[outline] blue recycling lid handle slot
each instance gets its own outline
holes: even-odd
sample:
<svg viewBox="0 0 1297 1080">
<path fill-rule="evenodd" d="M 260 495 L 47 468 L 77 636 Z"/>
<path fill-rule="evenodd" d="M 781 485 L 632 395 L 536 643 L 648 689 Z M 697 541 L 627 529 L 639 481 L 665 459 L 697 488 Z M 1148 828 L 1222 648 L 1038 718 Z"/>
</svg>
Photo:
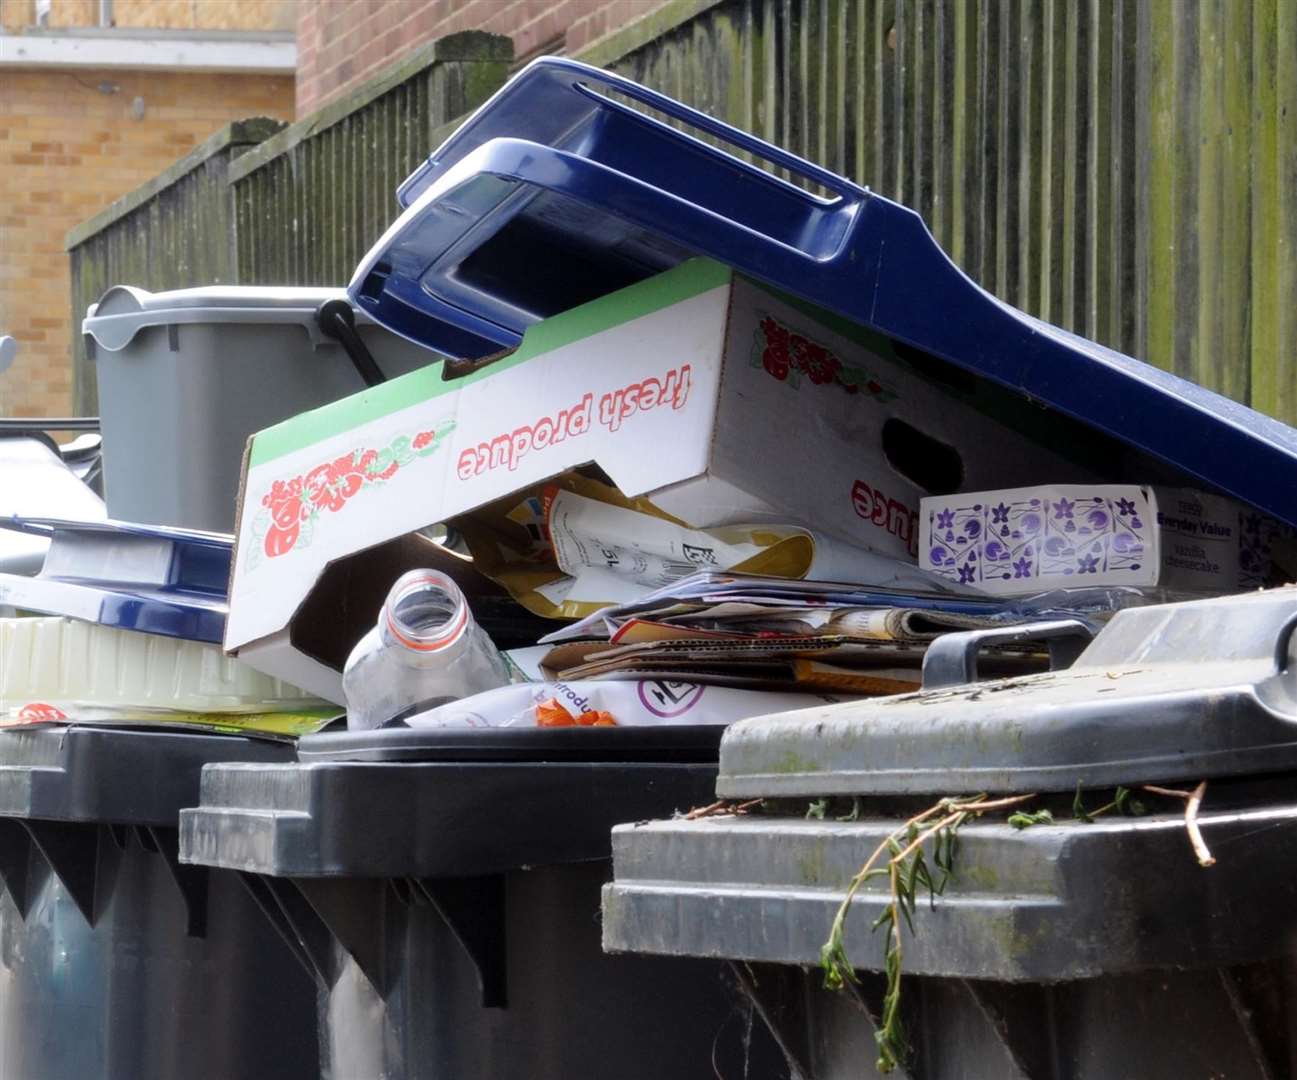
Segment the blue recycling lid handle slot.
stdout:
<svg viewBox="0 0 1297 1080">
<path fill-rule="evenodd" d="M 724 153 L 645 114 L 636 111 L 595 87 L 600 87 L 655 110 L 822 187 L 845 200 L 859 202 L 868 190 L 792 153 L 624 77 L 568 59 L 547 56 L 533 62 L 491 98 L 397 188 L 397 199 L 407 209 L 435 178 L 437 172 L 491 138 L 520 132 L 515 113 L 524 108 L 538 123 L 527 133 L 531 138 L 555 145 L 575 141 L 584 128 L 613 113 L 627 117 L 649 129 L 658 129 L 676 142 L 684 140 L 705 152 L 705 157 L 724 157 L 731 166 L 757 174 L 815 201 L 824 201 L 729 154 Z M 509 122 L 497 131 L 492 130 L 491 117 L 502 110 L 510 114 Z"/>
</svg>

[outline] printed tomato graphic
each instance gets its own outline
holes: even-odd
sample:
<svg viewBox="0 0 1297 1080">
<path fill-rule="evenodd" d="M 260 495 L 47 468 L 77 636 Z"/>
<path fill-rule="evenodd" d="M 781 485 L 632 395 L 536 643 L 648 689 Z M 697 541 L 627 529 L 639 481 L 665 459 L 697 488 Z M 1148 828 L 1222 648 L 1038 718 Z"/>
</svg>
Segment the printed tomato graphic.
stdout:
<svg viewBox="0 0 1297 1080">
<path fill-rule="evenodd" d="M 19 722 L 28 723 L 59 722 L 68 720 L 67 715 L 55 706 L 46 703 L 34 702 L 21 707 L 18 716 Z"/>
</svg>

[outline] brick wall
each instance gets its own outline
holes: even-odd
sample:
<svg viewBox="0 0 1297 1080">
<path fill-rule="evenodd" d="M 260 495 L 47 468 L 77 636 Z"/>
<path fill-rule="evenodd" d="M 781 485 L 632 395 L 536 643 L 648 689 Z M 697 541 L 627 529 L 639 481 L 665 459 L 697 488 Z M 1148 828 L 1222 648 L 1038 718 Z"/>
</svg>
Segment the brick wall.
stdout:
<svg viewBox="0 0 1297 1080">
<path fill-rule="evenodd" d="M 293 31 L 298 12 L 299 0 L 113 0 L 113 25 L 119 28 L 153 28 L 219 30 L 270 30 Z M 81 28 L 98 26 L 99 0 L 52 0 L 48 25 L 52 29 Z M 0 24 L 9 30 L 35 25 L 34 0 L 0 0 Z M 316 0 L 300 0 L 301 5 L 311 4 Z"/>
<path fill-rule="evenodd" d="M 302 117 L 371 77 L 377 70 L 425 42 L 462 30 L 483 30 L 512 36 L 517 61 L 524 61 L 542 53 L 573 53 L 611 32 L 662 7 L 666 0 L 304 0 L 297 9 L 298 70 L 297 75 L 297 114 Z"/>
<path fill-rule="evenodd" d="M 0 416 L 65 415 L 71 408 L 71 338 L 69 262 L 63 245 L 67 230 L 152 178 L 231 119 L 262 115 L 292 120 L 292 77 L 135 73 L 118 70 L 59 72 L 47 70 L 5 70 L 0 98 L 0 332 L 12 334 L 20 342 L 16 366 L 0 378 Z M 136 120 L 133 102 L 143 99 L 143 117 Z"/>
</svg>

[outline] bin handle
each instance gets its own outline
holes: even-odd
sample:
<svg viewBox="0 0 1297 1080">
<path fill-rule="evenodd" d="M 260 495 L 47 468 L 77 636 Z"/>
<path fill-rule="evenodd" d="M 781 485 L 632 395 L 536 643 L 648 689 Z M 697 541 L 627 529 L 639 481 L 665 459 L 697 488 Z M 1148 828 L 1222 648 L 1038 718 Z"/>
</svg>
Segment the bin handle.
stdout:
<svg viewBox="0 0 1297 1080">
<path fill-rule="evenodd" d="M 419 198 L 433 203 L 435 192 L 450 190 L 474 176 L 488 175 L 564 194 L 592 205 L 606 204 L 619 217 L 654 230 L 684 245 L 760 277 L 760 265 L 769 258 L 770 243 L 805 261 L 810 272 L 828 275 L 836 265 L 852 263 L 857 234 L 865 225 L 859 204 L 846 200 L 853 207 L 849 221 L 826 249 L 818 252 L 797 247 L 707 207 L 688 202 L 677 195 L 597 161 L 521 139 L 499 138 L 489 141 L 460 161 Z M 728 247 L 729 258 L 714 253 Z"/>
<path fill-rule="evenodd" d="M 402 286 L 403 278 L 391 275 L 390 252 L 404 248 L 413 232 L 423 230 L 430 235 L 443 229 L 454 237 L 422 273 L 451 263 L 480 240 L 482 228 L 463 229 L 462 211 L 449 205 L 447 194 L 479 178 L 489 177 L 558 193 L 591 206 L 604 207 L 621 219 L 675 241 L 687 250 L 711 257 L 758 279 L 768 278 L 772 246 L 798 261 L 804 296 L 831 284 L 844 265 L 868 273 L 859 249 L 869 218 L 861 204 L 840 212 L 846 216 L 839 229 L 813 245 L 795 246 L 795 237 L 772 237 L 755 223 L 745 223 L 591 159 L 523 139 L 499 137 L 483 143 L 440 175 L 389 228 L 358 266 L 347 290 L 353 301 L 375 311 L 384 294 L 398 301 L 392 307 L 423 307 L 430 301 L 439 320 L 507 346 L 517 345 L 522 333 L 511 326 L 532 320 L 505 302 L 483 304 L 481 294 L 463 296 L 460 282 L 450 287 Z M 422 341 L 427 346 L 445 353 L 445 347 Z M 509 204 L 506 197 L 491 212 Z"/>
<path fill-rule="evenodd" d="M 868 195 L 867 189 L 785 149 L 622 76 L 564 57 L 541 57 L 512 79 L 480 111 L 489 117 L 498 99 L 520 95 L 536 98 L 546 95 L 551 87 L 570 92 L 587 103 L 581 109 L 613 111 L 655 128 L 661 129 L 716 158 L 725 158 L 740 170 L 761 175 L 809 201 L 823 205 L 836 201 L 859 202 Z M 474 137 L 486 141 L 505 133 L 494 130 L 490 121 L 478 128 L 471 120 L 442 144 L 397 188 L 398 202 L 407 209 L 426 189 L 440 170 L 457 162 L 457 154 L 467 154 L 478 145 L 470 141 L 461 151 L 458 144 Z M 672 127 L 657 117 L 637 111 L 618 97 L 643 105 L 717 141 L 825 189 L 833 198 L 825 199 L 731 153 L 709 144 L 698 136 Z M 555 94 L 548 96 L 551 109 L 576 126 L 586 114 L 572 115 L 570 107 Z"/>
<path fill-rule="evenodd" d="M 1071 666 L 1093 639 L 1093 631 L 1079 620 L 1068 619 L 947 634 L 935 639 L 928 648 L 922 666 L 922 688 L 926 690 L 973 683 L 978 680 L 978 655 L 983 647 L 994 644 L 1024 644 L 1039 641 L 1048 642 L 1051 670 L 1059 670 Z"/>
<path fill-rule="evenodd" d="M 1290 615 L 1280 627 L 1276 635 L 1275 654 L 1275 665 L 1278 673 L 1285 673 L 1289 667 L 1289 654 L 1294 633 L 1297 629 L 1297 610 Z"/>
<path fill-rule="evenodd" d="M 355 328 L 355 313 L 350 303 L 343 299 L 331 299 L 321 304 L 315 313 L 315 320 L 321 332 L 340 343 L 367 387 L 374 387 L 386 381 L 385 376 Z"/>
<path fill-rule="evenodd" d="M 638 112 L 613 98 L 610 93 L 623 96 L 666 115 L 774 166 L 784 169 L 831 192 L 837 197 L 852 200 L 859 200 L 864 193 L 858 185 L 793 153 L 640 84 L 603 71 L 583 67 L 569 73 L 568 86 L 603 107 L 616 109 L 644 123 L 672 130 L 658 119 Z M 697 140 L 686 132 L 673 131 L 674 134 Z M 735 159 L 750 169 L 755 167 L 739 159 Z M 802 191 L 804 195 L 814 199 L 813 193 Z"/>
</svg>

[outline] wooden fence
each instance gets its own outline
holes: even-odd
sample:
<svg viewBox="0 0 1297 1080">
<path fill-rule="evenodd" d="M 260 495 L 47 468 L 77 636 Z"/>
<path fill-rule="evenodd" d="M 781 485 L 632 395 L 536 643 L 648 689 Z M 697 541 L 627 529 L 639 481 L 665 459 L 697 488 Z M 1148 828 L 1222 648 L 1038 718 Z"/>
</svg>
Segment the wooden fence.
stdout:
<svg viewBox="0 0 1297 1080">
<path fill-rule="evenodd" d="M 579 58 L 619 71 L 819 162 L 919 211 L 942 244 L 975 281 L 1030 313 L 1201 382 L 1289 421 L 1297 422 L 1297 6 L 1282 0 L 677 0 L 589 49 Z M 393 190 L 462 115 L 498 85 L 508 70 L 508 40 L 468 34 L 437 43 L 355 95 L 233 157 L 225 170 L 238 282 L 340 283 L 396 212 Z M 148 211 L 150 282 L 166 276 L 168 241 L 184 223 L 178 208 Z M 94 262 L 118 221 L 77 232 L 72 257 Z M 74 272 L 74 304 L 84 301 Z"/>
</svg>

